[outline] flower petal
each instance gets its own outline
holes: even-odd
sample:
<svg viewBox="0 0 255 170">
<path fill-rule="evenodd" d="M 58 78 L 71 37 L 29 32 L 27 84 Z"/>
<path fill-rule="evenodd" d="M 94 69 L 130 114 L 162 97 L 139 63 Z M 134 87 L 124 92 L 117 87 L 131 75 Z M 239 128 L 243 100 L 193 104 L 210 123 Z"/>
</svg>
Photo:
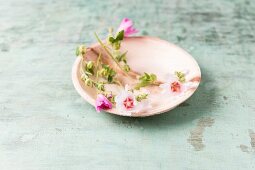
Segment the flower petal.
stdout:
<svg viewBox="0 0 255 170">
<path fill-rule="evenodd" d="M 133 27 L 133 21 L 127 18 L 124 18 L 121 23 L 118 29 L 117 28 L 117 32 L 124 30 L 124 36 L 127 37 L 133 34 L 138 32 L 138 30 Z"/>
<path fill-rule="evenodd" d="M 98 94 L 97 97 L 95 104 L 96 111 L 99 112 L 102 110 L 112 109 L 110 108 L 112 108 L 112 104 L 104 95 L 100 94 Z"/>
</svg>

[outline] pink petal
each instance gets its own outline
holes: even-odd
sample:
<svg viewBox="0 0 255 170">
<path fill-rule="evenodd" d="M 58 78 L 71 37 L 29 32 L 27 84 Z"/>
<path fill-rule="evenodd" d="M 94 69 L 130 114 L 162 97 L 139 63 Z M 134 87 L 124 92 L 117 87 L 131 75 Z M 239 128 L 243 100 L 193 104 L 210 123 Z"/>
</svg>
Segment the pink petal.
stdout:
<svg viewBox="0 0 255 170">
<path fill-rule="evenodd" d="M 133 21 L 127 18 L 124 18 L 121 23 L 117 31 L 119 32 L 120 31 L 124 30 L 124 36 L 126 37 L 130 36 L 130 35 L 138 32 L 138 30 L 136 30 L 133 26 Z"/>
<path fill-rule="evenodd" d="M 97 97 L 95 104 L 96 111 L 99 112 L 102 110 L 110 109 L 112 108 L 112 104 L 104 95 L 100 94 L 98 94 Z"/>
</svg>

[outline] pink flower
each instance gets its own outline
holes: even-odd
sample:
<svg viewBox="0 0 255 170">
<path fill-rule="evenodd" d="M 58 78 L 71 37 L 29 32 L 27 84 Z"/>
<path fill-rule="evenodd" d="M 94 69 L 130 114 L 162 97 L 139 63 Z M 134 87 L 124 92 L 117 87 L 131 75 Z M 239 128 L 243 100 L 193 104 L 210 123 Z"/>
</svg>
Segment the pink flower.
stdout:
<svg viewBox="0 0 255 170">
<path fill-rule="evenodd" d="M 104 95 L 100 94 L 98 94 L 97 97 L 95 104 L 96 111 L 99 112 L 102 110 L 112 109 L 110 108 L 112 108 L 112 104 Z"/>
<path fill-rule="evenodd" d="M 116 108 L 123 114 L 121 115 L 130 116 L 133 114 L 131 113 L 136 113 L 141 112 L 149 108 L 150 108 L 150 104 L 148 100 L 143 100 L 140 102 L 137 101 L 136 98 L 135 94 L 129 91 L 129 87 L 126 85 L 124 90 L 123 90 L 118 94 L 116 95 L 115 100 L 116 104 Z"/>
<path fill-rule="evenodd" d="M 128 19 L 129 18 L 124 18 L 121 23 L 117 31 L 119 32 L 120 31 L 124 30 L 124 36 L 126 37 L 130 36 L 130 35 L 138 32 L 138 30 L 133 27 L 133 23 L 132 20 Z"/>
<path fill-rule="evenodd" d="M 165 94 L 169 94 L 173 96 L 177 95 L 181 95 L 183 94 L 190 89 L 195 88 L 199 85 L 198 84 L 197 82 L 181 82 L 177 76 L 173 73 L 171 74 L 169 74 L 166 82 L 160 85 L 161 90 L 162 88 L 162 93 Z M 185 77 L 188 73 L 188 71 L 182 71 Z"/>
</svg>

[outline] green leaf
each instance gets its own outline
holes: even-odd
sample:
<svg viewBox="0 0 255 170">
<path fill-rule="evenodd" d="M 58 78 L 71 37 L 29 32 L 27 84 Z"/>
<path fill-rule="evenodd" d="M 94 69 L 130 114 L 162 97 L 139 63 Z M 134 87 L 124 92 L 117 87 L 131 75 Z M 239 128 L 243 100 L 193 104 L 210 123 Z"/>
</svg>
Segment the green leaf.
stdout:
<svg viewBox="0 0 255 170">
<path fill-rule="evenodd" d="M 127 51 L 125 52 L 122 54 L 121 53 L 120 59 L 121 57 L 121 61 L 125 62 L 124 63 L 128 62 L 126 61 L 126 57 Z"/>
<path fill-rule="evenodd" d="M 109 80 L 107 81 L 111 83 L 113 81 L 113 77 L 112 76 L 108 76 L 107 80 Z"/>
<path fill-rule="evenodd" d="M 152 82 L 153 80 L 153 82 L 156 81 L 157 78 L 155 74 L 151 74 L 150 77 Z"/>
<path fill-rule="evenodd" d="M 157 79 L 156 75 L 154 74 L 143 73 L 145 74 L 139 77 L 140 82 L 135 86 L 135 89 L 138 90 L 142 87 L 143 87 L 153 84 Z"/>
<path fill-rule="evenodd" d="M 118 41 L 120 41 L 124 39 L 124 30 L 123 30 L 119 32 L 118 33 L 115 39 Z"/>
<path fill-rule="evenodd" d="M 115 41 L 116 40 L 112 37 L 108 37 L 110 38 L 108 39 L 110 43 L 114 43 Z"/>
<path fill-rule="evenodd" d="M 127 61 L 126 58 L 127 51 L 121 54 L 120 54 L 119 50 L 115 50 L 115 52 L 114 56 L 118 62 L 122 62 L 122 61 L 126 64 Z"/>
</svg>

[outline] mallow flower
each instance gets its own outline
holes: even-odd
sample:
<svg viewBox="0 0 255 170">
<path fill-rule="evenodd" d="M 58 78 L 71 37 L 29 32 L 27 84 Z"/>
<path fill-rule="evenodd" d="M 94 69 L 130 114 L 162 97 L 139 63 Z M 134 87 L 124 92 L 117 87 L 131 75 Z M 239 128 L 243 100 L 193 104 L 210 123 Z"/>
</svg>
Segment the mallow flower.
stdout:
<svg viewBox="0 0 255 170">
<path fill-rule="evenodd" d="M 185 92 L 190 89 L 195 88 L 199 85 L 198 84 L 197 82 L 187 82 L 186 79 L 186 75 L 190 72 L 186 71 L 176 71 L 176 72 L 169 74 L 166 82 L 160 85 L 161 90 L 162 88 L 162 93 L 164 94 L 168 94 L 173 96 L 177 95 L 181 95 Z"/>
<path fill-rule="evenodd" d="M 112 103 L 102 94 L 98 94 L 97 97 L 95 104 L 96 111 L 99 112 L 102 110 L 104 110 L 111 109 L 112 107 Z"/>
<path fill-rule="evenodd" d="M 117 31 L 118 32 L 122 31 L 123 29 L 124 31 L 124 36 L 127 37 L 133 34 L 138 32 L 138 30 L 133 27 L 133 21 L 127 18 L 124 18 L 121 23 Z"/>
<path fill-rule="evenodd" d="M 132 113 L 137 113 L 142 111 L 150 106 L 149 103 L 148 99 L 138 100 L 137 101 L 138 94 L 136 97 L 135 93 L 130 92 L 128 86 L 126 86 L 124 90 L 123 90 L 115 97 L 116 107 L 123 115 L 131 116 Z"/>
</svg>

